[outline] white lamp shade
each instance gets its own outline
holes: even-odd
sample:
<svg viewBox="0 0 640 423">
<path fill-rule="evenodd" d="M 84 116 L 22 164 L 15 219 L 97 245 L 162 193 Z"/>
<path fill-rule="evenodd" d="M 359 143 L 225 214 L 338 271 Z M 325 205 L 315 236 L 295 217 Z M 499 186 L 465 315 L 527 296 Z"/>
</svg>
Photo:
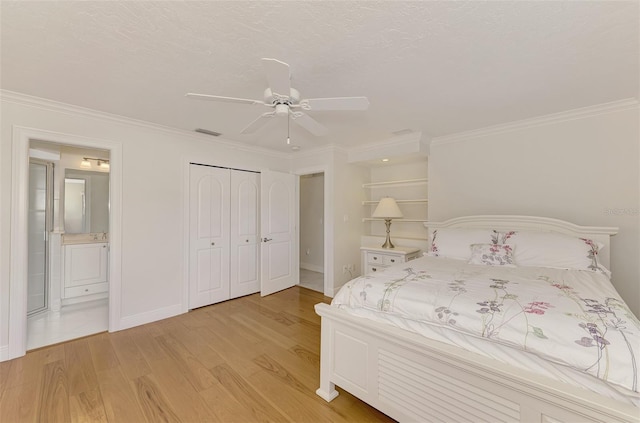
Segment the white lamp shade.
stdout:
<svg viewBox="0 0 640 423">
<path fill-rule="evenodd" d="M 396 202 L 394 198 L 388 197 L 383 197 L 379 202 L 377 207 L 371 217 L 378 218 L 383 218 L 387 219 L 398 218 L 402 218 L 403 215 Z"/>
</svg>

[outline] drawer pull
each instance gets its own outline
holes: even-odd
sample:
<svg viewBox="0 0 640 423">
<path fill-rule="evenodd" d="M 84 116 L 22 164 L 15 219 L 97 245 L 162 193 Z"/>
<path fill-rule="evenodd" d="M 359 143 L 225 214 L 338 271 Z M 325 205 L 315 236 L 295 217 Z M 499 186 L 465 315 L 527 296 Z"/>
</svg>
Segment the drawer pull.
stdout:
<svg viewBox="0 0 640 423">
<path fill-rule="evenodd" d="M 377 260 L 377 257 L 374 256 L 373 259 L 376 260 Z"/>
<path fill-rule="evenodd" d="M 377 271 L 377 268 L 374 267 L 373 269 L 372 267 L 372 271 L 375 272 Z"/>
<path fill-rule="evenodd" d="M 393 259 L 389 260 L 393 263 L 395 263 L 395 259 Z"/>
</svg>

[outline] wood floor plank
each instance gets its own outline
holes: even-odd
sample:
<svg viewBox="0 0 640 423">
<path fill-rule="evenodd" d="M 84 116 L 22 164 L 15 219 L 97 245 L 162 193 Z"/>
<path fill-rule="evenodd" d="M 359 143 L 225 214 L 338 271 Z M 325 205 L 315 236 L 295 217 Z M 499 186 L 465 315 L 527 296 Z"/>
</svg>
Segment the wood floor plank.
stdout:
<svg viewBox="0 0 640 423">
<path fill-rule="evenodd" d="M 69 401 L 71 418 L 71 422 L 76 423 L 108 423 L 106 412 L 100 391 L 96 389 L 70 396 Z"/>
<path fill-rule="evenodd" d="M 0 362 L 0 401 L 1 399 L 8 381 L 10 368 L 12 364 L 12 361 L 2 361 L 4 362 Z"/>
<path fill-rule="evenodd" d="M 8 373 L 5 389 L 19 386 L 25 384 L 39 383 L 43 375 L 44 359 L 44 349 L 28 352 L 25 356 L 12 360 Z"/>
<path fill-rule="evenodd" d="M 212 407 L 218 404 L 208 404 L 199 393 L 187 379 L 179 368 L 174 365 L 171 359 L 161 361 L 152 361 L 151 366 L 153 371 L 152 375 L 154 379 L 171 405 L 177 416 L 184 422 L 213 422 L 220 421 L 217 416 Z M 216 383 L 200 393 L 213 389 L 220 384 Z"/>
<path fill-rule="evenodd" d="M 237 401 L 235 397 L 220 384 L 217 384 L 208 389 L 198 393 L 208 407 L 216 417 L 215 421 L 227 423 L 245 423 L 255 421 L 255 417 L 250 410 Z"/>
<path fill-rule="evenodd" d="M 100 333 L 87 339 L 89 346 L 94 367 L 97 372 L 120 366 L 120 364 L 116 354 L 111 343 L 111 339 L 108 333 Z"/>
<path fill-rule="evenodd" d="M 102 396 L 105 411 L 109 422 L 142 422 L 146 421 L 141 408 L 138 402 L 134 391 L 128 382 L 124 377 L 119 367 L 116 367 L 97 372 L 101 396 Z"/>
<path fill-rule="evenodd" d="M 69 393 L 71 396 L 97 388 L 97 378 L 92 359 L 87 338 L 81 339 L 69 342 L 64 345 L 65 357 L 65 367 L 67 371 L 67 377 Z"/>
<path fill-rule="evenodd" d="M 206 367 L 192 354 L 174 337 L 170 333 L 156 338 L 158 342 L 164 350 L 167 355 L 171 358 L 173 365 L 178 367 L 192 385 L 197 392 L 208 388 L 216 383 L 214 378 Z"/>
<path fill-rule="evenodd" d="M 69 394 L 66 371 L 63 359 L 57 361 L 46 364 L 43 370 L 43 378 L 40 387 L 40 395 L 38 420 L 50 422 L 68 422 L 71 418 L 69 403 Z"/>
<path fill-rule="evenodd" d="M 130 330 L 125 330 L 111 334 L 110 340 L 124 374 L 129 379 L 134 379 L 144 375 L 149 374 L 151 370 L 144 356 L 135 342 Z"/>
<path fill-rule="evenodd" d="M 39 400 L 40 395 L 38 382 L 32 382 L 6 388 L 4 393 L 0 401 L 0 422 L 33 422 L 37 421 L 37 417 L 40 413 Z"/>
<path fill-rule="evenodd" d="M 180 420 L 171 407 L 165 398 L 157 384 L 147 375 L 136 378 L 133 382 L 138 400 L 146 417 L 147 421 L 152 422 L 178 423 Z"/>
<path fill-rule="evenodd" d="M 155 330 L 156 326 L 153 329 L 149 327 L 154 324 L 144 325 L 130 329 L 132 332 L 132 337 L 138 348 L 145 358 L 148 363 L 167 359 L 168 357 L 156 339 L 156 337 L 161 336 L 162 332 L 158 330 Z"/>
<path fill-rule="evenodd" d="M 229 366 L 225 364 L 212 368 L 212 372 L 219 381 L 222 386 L 239 402 L 251 412 L 255 421 L 266 422 L 278 422 L 289 421 L 286 417 L 277 410 L 257 391 L 238 373 Z"/>
</svg>

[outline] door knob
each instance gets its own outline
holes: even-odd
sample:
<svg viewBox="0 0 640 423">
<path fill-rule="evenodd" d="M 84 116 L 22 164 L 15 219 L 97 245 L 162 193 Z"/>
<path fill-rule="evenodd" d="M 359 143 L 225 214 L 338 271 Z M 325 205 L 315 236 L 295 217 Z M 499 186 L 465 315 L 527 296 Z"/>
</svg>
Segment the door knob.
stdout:
<svg viewBox="0 0 640 423">
<path fill-rule="evenodd" d="M 214 246 L 215 244 L 215 242 L 211 242 L 211 245 Z"/>
<path fill-rule="evenodd" d="M 262 239 L 263 242 L 267 242 L 273 240 L 270 238 L 266 238 L 266 237 Z"/>
</svg>

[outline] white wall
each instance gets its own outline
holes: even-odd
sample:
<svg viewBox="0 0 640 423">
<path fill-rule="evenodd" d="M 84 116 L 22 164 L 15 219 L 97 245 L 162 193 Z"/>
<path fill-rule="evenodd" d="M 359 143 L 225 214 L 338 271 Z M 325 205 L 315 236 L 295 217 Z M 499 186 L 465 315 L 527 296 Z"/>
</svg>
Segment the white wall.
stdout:
<svg viewBox="0 0 640 423">
<path fill-rule="evenodd" d="M 461 216 L 477 214 L 514 214 L 543 216 L 561 219 L 582 225 L 609 226 L 619 227 L 619 233 L 612 238 L 611 264 L 613 284 L 635 314 L 640 316 L 640 299 L 639 148 L 640 138 L 637 101 L 633 106 L 597 107 L 577 113 L 560 114 L 547 119 L 534 120 L 492 131 L 433 140 L 429 162 L 429 218 L 436 221 Z"/>
<path fill-rule="evenodd" d="M 3 95 L 1 103 L 2 126 L 0 134 L 0 353 L 8 342 L 10 240 L 10 219 L 12 182 L 11 169 L 12 129 L 13 125 L 60 133 L 120 142 L 123 146 L 122 203 L 122 266 L 121 321 L 142 321 L 156 310 L 179 310 L 183 299 L 184 257 L 184 230 L 183 201 L 185 196 L 184 171 L 186 161 L 195 158 L 207 163 L 254 170 L 267 168 L 289 172 L 290 161 L 287 156 L 238 148 L 229 143 L 204 135 L 189 133 L 131 121 L 41 100 Z"/>
<path fill-rule="evenodd" d="M 300 207 L 299 211 L 300 225 L 300 267 L 309 270 L 320 272 L 324 272 L 324 173 L 315 173 L 300 177 Z"/>
</svg>

